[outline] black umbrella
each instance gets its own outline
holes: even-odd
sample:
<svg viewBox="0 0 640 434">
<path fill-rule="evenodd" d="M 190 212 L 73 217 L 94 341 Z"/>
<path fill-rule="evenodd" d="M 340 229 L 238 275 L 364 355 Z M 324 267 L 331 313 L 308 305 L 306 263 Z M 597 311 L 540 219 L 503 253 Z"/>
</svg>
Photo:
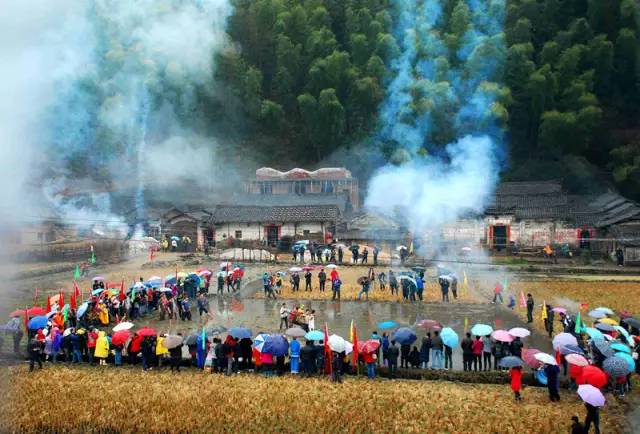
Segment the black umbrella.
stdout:
<svg viewBox="0 0 640 434">
<path fill-rule="evenodd" d="M 193 334 L 184 339 L 184 344 L 187 345 L 195 345 L 197 340 L 197 335 Z"/>
<path fill-rule="evenodd" d="M 620 377 L 625 376 L 631 372 L 631 368 L 627 361 L 619 357 L 608 357 L 603 363 L 603 370 L 613 377 Z"/>
<path fill-rule="evenodd" d="M 596 349 L 598 351 L 605 357 L 610 357 L 614 355 L 614 351 L 610 348 L 610 344 L 602 339 L 593 339 L 592 343 Z"/>
<path fill-rule="evenodd" d="M 524 364 L 523 360 L 518 357 L 514 356 L 508 356 L 500 359 L 499 366 L 505 368 L 522 367 Z"/>
<path fill-rule="evenodd" d="M 631 318 L 626 318 L 622 320 L 625 323 L 632 327 L 640 329 L 640 320 L 636 319 L 637 318 L 629 317 Z"/>
<path fill-rule="evenodd" d="M 227 331 L 227 330 L 225 327 L 221 326 L 217 326 L 212 328 L 206 330 L 206 333 L 210 335 L 218 335 Z"/>
</svg>

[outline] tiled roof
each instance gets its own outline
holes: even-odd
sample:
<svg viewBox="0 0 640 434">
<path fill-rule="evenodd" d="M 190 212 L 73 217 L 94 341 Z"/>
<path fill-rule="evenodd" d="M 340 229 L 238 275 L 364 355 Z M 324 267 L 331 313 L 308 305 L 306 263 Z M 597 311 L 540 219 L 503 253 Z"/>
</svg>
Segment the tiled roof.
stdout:
<svg viewBox="0 0 640 434">
<path fill-rule="evenodd" d="M 212 210 L 213 214 L 210 220 L 213 223 L 246 223 L 255 222 L 259 223 L 272 222 L 332 222 L 337 220 L 340 214 L 338 207 L 334 205 L 320 206 L 274 206 L 270 207 L 221 205 Z"/>
<path fill-rule="evenodd" d="M 243 206 L 258 206 L 262 207 L 285 206 L 328 206 L 330 205 L 337 206 L 343 215 L 347 206 L 348 198 L 347 194 L 307 194 L 303 195 L 297 194 L 238 194 L 224 201 L 222 205 Z"/>
</svg>

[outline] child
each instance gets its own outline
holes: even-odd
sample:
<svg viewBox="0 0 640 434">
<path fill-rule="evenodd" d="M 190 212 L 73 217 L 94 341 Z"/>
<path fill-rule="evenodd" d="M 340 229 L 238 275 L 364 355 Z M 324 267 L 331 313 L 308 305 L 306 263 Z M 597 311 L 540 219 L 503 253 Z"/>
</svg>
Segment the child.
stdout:
<svg viewBox="0 0 640 434">
<path fill-rule="evenodd" d="M 510 294 L 509 297 L 509 302 L 508 306 L 512 311 L 515 307 L 516 303 L 515 296 L 512 294 Z"/>
<path fill-rule="evenodd" d="M 511 388 L 514 393 L 516 402 L 521 400 L 520 392 L 521 388 L 522 367 L 512 367 L 509 372 L 511 379 Z"/>
</svg>

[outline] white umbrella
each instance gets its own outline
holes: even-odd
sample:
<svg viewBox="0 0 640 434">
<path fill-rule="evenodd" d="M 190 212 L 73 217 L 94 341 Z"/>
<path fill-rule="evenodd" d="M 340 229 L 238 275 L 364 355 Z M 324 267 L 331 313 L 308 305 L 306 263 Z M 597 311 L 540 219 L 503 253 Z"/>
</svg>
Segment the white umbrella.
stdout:
<svg viewBox="0 0 640 434">
<path fill-rule="evenodd" d="M 534 356 L 537 360 L 545 364 L 553 365 L 557 365 L 557 361 L 556 360 L 552 355 L 545 353 L 540 352 L 542 353 L 536 353 Z"/>
<path fill-rule="evenodd" d="M 113 327 L 113 331 L 116 332 L 124 330 L 128 330 L 134 327 L 134 324 L 130 322 L 122 322 Z"/>
<path fill-rule="evenodd" d="M 331 349 L 332 351 L 339 352 L 344 352 L 346 349 L 346 342 L 343 338 L 339 336 L 334 334 L 329 337 L 328 341 L 328 345 Z"/>
<path fill-rule="evenodd" d="M 520 327 L 516 327 L 509 330 L 508 329 L 508 333 L 515 337 L 525 338 L 526 337 L 531 335 L 530 331 L 524 328 Z"/>
<path fill-rule="evenodd" d="M 272 338 L 269 335 L 265 334 L 259 334 L 259 336 L 258 334 L 254 340 L 253 345 L 254 349 L 255 348 L 260 352 L 262 352 L 262 350 L 266 342 Z"/>
<path fill-rule="evenodd" d="M 163 279 L 159 276 L 152 276 L 147 280 L 150 281 L 160 281 Z"/>
<path fill-rule="evenodd" d="M 406 246 L 402 245 L 399 246 L 395 249 L 398 251 L 404 250 L 402 249 L 406 250 L 407 248 Z"/>
<path fill-rule="evenodd" d="M 353 345 L 351 342 L 345 341 L 345 354 L 347 355 L 353 352 Z"/>
<path fill-rule="evenodd" d="M 614 315 L 614 311 L 611 309 L 607 307 L 598 307 L 594 310 L 600 311 L 606 314 L 607 315 Z"/>
<path fill-rule="evenodd" d="M 298 267 L 292 267 L 288 270 L 291 272 L 301 272 L 302 270 L 302 268 Z"/>
<path fill-rule="evenodd" d="M 63 333 L 63 337 L 65 337 L 71 334 L 72 330 L 72 328 L 67 328 Z"/>
<path fill-rule="evenodd" d="M 330 264 L 325 267 L 329 269 L 335 269 L 339 267 L 335 264 Z"/>
</svg>

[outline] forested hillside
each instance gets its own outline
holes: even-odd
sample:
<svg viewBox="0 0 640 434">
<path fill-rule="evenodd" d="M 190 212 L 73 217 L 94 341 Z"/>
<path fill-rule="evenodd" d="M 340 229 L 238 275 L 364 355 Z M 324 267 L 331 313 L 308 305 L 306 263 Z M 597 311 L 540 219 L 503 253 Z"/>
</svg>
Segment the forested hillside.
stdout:
<svg viewBox="0 0 640 434">
<path fill-rule="evenodd" d="M 640 199 L 640 64 L 638 32 L 639 11 L 634 0 L 510 0 L 506 3 L 503 31 L 480 45 L 484 63 L 491 49 L 501 77 L 499 88 L 491 88 L 496 100 L 490 108 L 505 130 L 507 178 L 556 178 L 597 167 L 625 193 Z M 218 59 L 217 75 L 240 97 L 243 114 L 253 122 L 252 137 L 257 147 L 264 144 L 274 161 L 285 155 L 309 166 L 345 146 L 376 136 L 379 127 L 378 112 L 392 78 L 392 65 L 398 54 L 398 35 L 393 31 L 399 18 L 395 2 L 387 0 L 234 0 L 234 9 L 227 30 L 239 49 Z M 413 101 L 406 110 L 428 112 L 434 125 L 424 143 L 425 153 L 447 142 L 446 128 L 456 127 L 447 116 L 449 107 L 439 102 L 437 93 L 446 87 L 447 72 L 462 55 L 463 42 L 481 22 L 471 2 L 460 0 L 441 0 L 442 15 L 430 31 L 454 56 L 433 58 L 432 50 L 418 39 L 415 66 L 418 75 L 428 60 L 438 69 L 432 86 L 408 89 Z M 428 13 L 430 7 L 425 1 L 417 0 Z"/>
</svg>

